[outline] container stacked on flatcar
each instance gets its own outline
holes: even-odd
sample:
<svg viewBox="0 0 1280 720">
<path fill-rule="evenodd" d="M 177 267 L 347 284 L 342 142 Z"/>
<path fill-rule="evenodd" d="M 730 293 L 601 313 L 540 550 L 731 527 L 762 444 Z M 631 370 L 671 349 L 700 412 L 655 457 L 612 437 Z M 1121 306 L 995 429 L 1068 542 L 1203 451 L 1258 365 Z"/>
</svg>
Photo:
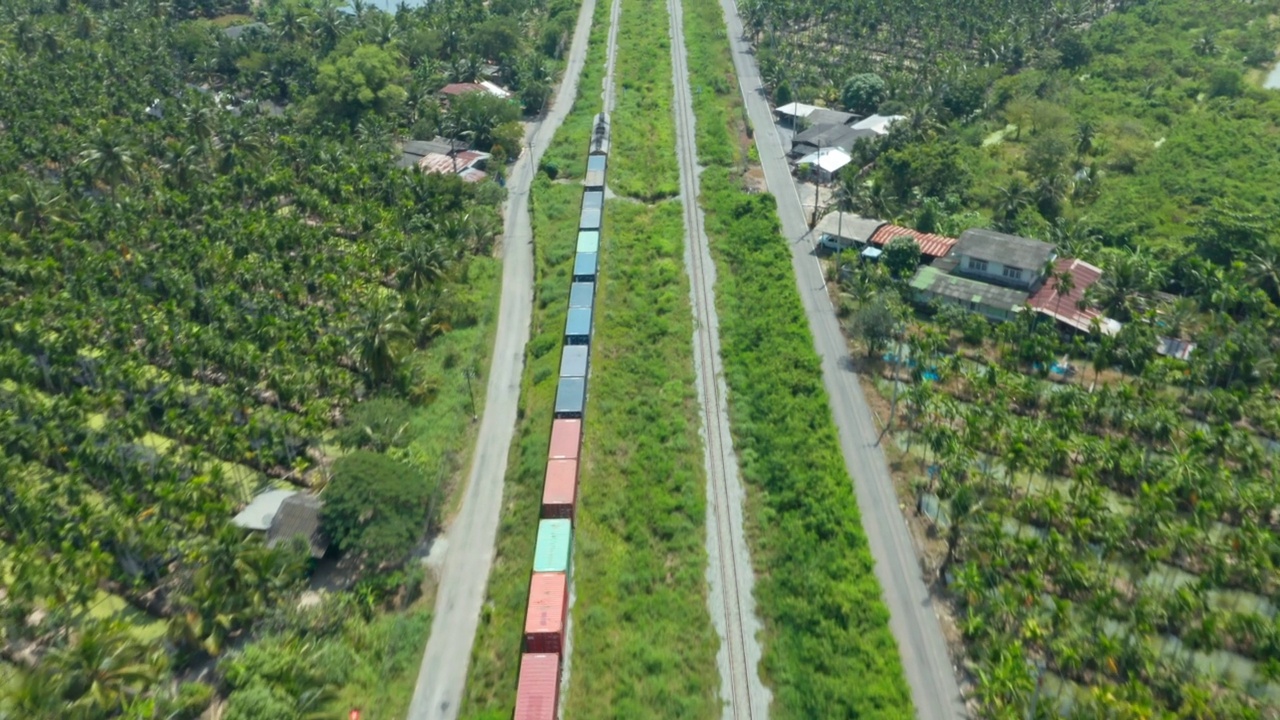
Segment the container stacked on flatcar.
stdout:
<svg viewBox="0 0 1280 720">
<path fill-rule="evenodd" d="M 584 190 L 552 426 L 522 644 L 523 648 L 513 720 L 552 720 L 558 716 L 559 688 L 568 612 L 572 547 L 578 497 L 579 452 L 582 440 L 594 322 L 594 302 L 600 252 L 605 180 L 609 142 L 609 120 L 602 112 L 596 118 L 589 149 Z"/>
</svg>

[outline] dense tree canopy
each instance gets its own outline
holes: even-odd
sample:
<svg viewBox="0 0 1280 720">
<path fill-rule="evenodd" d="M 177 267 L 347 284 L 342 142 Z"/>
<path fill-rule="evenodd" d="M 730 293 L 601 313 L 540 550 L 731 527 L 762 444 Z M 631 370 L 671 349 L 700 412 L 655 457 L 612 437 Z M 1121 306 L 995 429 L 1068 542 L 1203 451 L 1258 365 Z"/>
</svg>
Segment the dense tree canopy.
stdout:
<svg viewBox="0 0 1280 720">
<path fill-rule="evenodd" d="M 324 494 L 324 520 L 330 538 L 342 550 L 363 556 L 367 562 L 375 566 L 402 562 L 424 532 L 435 498 L 436 486 L 413 467 L 379 453 L 357 450 L 335 462 L 332 477 Z"/>
</svg>

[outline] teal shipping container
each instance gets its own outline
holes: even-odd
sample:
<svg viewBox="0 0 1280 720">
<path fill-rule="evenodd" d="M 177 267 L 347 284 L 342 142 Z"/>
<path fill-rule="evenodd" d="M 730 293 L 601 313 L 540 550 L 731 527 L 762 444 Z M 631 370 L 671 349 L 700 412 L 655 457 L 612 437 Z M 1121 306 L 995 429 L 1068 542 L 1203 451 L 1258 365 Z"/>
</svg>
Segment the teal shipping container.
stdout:
<svg viewBox="0 0 1280 720">
<path fill-rule="evenodd" d="M 570 562 L 572 534 L 571 520 L 566 519 L 548 519 L 539 521 L 533 572 L 559 572 L 568 573 Z"/>
<path fill-rule="evenodd" d="M 599 251 L 599 231 L 591 230 L 584 230 L 579 232 L 576 251 L 579 253 L 595 253 Z"/>
</svg>

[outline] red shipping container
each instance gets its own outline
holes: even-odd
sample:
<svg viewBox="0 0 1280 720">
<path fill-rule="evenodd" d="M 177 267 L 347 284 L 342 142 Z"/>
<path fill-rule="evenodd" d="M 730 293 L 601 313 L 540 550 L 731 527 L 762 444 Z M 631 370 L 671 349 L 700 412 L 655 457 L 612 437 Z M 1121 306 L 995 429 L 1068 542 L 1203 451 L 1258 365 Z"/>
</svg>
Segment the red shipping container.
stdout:
<svg viewBox="0 0 1280 720">
<path fill-rule="evenodd" d="M 575 514 L 578 464 L 577 460 L 550 460 L 547 465 L 545 477 L 541 517 L 545 519 L 573 519 Z"/>
<path fill-rule="evenodd" d="M 531 581 L 525 625 L 525 651 L 531 653 L 561 653 L 563 646 L 564 623 L 568 602 L 566 576 L 562 573 L 533 573 Z"/>
<path fill-rule="evenodd" d="M 558 694 L 560 682 L 560 663 L 558 654 L 543 654 L 527 653 L 522 655 L 516 701 L 513 720 L 554 720 L 557 716 Z"/>
<path fill-rule="evenodd" d="M 582 421 L 578 419 L 558 419 L 553 421 L 549 454 L 549 459 L 578 459 L 582 428 Z"/>
</svg>

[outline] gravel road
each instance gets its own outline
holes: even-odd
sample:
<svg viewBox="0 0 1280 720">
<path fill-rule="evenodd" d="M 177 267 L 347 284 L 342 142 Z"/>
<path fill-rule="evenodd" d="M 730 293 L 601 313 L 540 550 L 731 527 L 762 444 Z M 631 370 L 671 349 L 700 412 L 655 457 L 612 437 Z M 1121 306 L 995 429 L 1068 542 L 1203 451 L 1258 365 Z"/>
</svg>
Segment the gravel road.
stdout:
<svg viewBox="0 0 1280 720">
<path fill-rule="evenodd" d="M 495 346 L 475 453 L 462 506 L 447 532 L 448 548 L 438 585 L 433 621 L 408 716 L 409 720 L 453 720 L 458 715 L 470 662 L 470 656 L 492 562 L 508 454 L 516 420 L 525 345 L 528 341 L 532 308 L 533 264 L 532 236 L 528 202 L 530 188 L 539 159 L 572 106 L 585 57 L 596 0 L 583 0 L 562 81 L 546 116 L 526 130 L 527 149 L 511 168 L 503 245 L 503 279 Z"/>
<path fill-rule="evenodd" d="M 717 655 L 725 720 L 765 720 L 772 695 L 760 680 L 758 669 L 762 652 L 757 640 L 761 625 L 755 614 L 753 593 L 754 577 L 743 529 L 743 489 L 729 425 L 714 294 L 715 270 L 705 232 L 703 212 L 700 206 L 695 124 L 684 37 L 681 0 L 668 0 L 674 91 L 674 113 L 686 236 L 684 261 L 690 280 L 690 298 L 694 313 L 694 344 L 697 393 L 702 411 L 702 432 L 707 479 L 707 534 L 709 604 L 713 622 L 721 641 Z"/>
<path fill-rule="evenodd" d="M 825 278 L 806 234 L 809 227 L 789 170 L 755 62 L 747 44 L 734 0 L 720 0 L 727 22 L 732 54 L 769 189 L 775 196 L 784 235 L 790 240 L 794 272 L 817 351 L 821 357 L 824 383 L 829 394 L 846 467 L 852 477 L 877 575 L 891 616 L 890 627 L 896 639 L 918 717 L 928 720 L 948 720 L 965 717 L 965 708 L 931 595 L 925 584 L 882 451 L 877 444 L 878 431 L 855 374 L 848 361 L 846 344 L 827 294 Z"/>
</svg>

